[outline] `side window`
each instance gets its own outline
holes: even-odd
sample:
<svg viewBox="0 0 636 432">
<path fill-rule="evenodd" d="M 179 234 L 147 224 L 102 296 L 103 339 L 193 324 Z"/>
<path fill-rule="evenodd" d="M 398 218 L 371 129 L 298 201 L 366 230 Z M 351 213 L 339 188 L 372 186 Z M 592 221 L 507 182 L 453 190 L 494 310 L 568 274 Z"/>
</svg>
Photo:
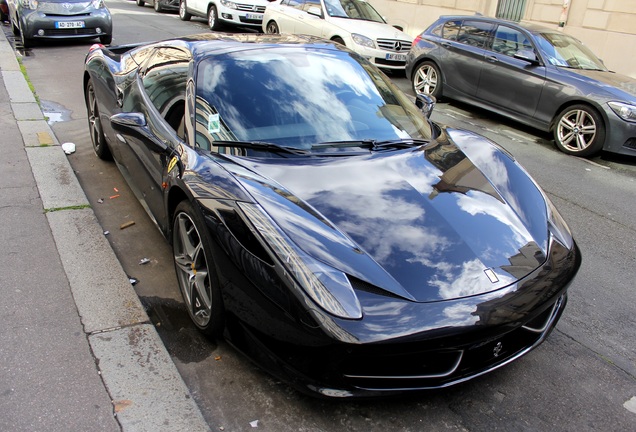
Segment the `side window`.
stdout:
<svg viewBox="0 0 636 432">
<path fill-rule="evenodd" d="M 532 44 L 529 41 L 524 34 L 512 28 L 501 25 L 498 27 L 494 37 L 492 47 L 493 51 L 510 56 L 514 56 L 519 50 L 533 50 Z"/>
<path fill-rule="evenodd" d="M 493 24 L 479 21 L 465 21 L 463 24 L 456 41 L 469 45 L 481 48 L 485 47 L 493 29 Z"/>
<path fill-rule="evenodd" d="M 185 109 L 185 97 L 190 57 L 189 53 L 178 48 L 170 47 L 161 47 L 156 50 L 143 71 L 142 80 L 146 93 L 159 113 L 183 140 L 183 120 Z"/>
<path fill-rule="evenodd" d="M 456 41 L 462 24 L 462 20 L 452 20 L 454 21 L 449 21 L 444 24 L 443 29 L 442 35 L 444 39 Z"/>
<path fill-rule="evenodd" d="M 297 9 L 302 10 L 305 4 L 305 0 L 289 0 L 289 6 L 290 6 Z"/>
</svg>

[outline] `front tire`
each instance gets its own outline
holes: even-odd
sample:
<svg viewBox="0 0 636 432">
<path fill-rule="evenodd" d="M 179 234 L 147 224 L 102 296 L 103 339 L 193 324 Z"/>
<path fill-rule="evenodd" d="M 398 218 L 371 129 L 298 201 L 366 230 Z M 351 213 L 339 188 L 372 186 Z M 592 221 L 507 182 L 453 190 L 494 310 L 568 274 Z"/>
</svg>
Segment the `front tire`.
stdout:
<svg viewBox="0 0 636 432">
<path fill-rule="evenodd" d="M 603 149 L 605 141 L 605 128 L 602 117 L 592 108 L 586 105 L 573 105 L 562 110 L 556 117 L 554 129 L 554 137 L 557 147 L 562 151 L 567 154 L 583 157 L 591 156 Z"/>
<path fill-rule="evenodd" d="M 101 44 L 106 45 L 110 45 L 112 41 L 112 35 L 104 35 L 106 36 L 101 36 L 99 37 L 100 41 Z"/>
<path fill-rule="evenodd" d="M 33 45 L 33 39 L 26 36 L 26 32 L 25 32 L 23 27 L 21 25 L 19 30 L 21 43 L 24 49 L 31 48 Z"/>
<path fill-rule="evenodd" d="M 412 82 L 413 89 L 416 94 L 422 94 L 432 96 L 438 99 L 441 97 L 442 91 L 442 83 L 440 70 L 436 64 L 430 61 L 426 61 L 418 65 L 413 75 Z"/>
<path fill-rule="evenodd" d="M 205 334 L 212 337 L 217 336 L 222 331 L 224 320 L 224 312 L 216 268 L 214 264 L 211 243 L 203 218 L 199 214 L 188 201 L 182 201 L 175 210 L 173 222 L 173 251 L 176 274 L 184 301 L 190 317 L 195 325 Z"/>
<path fill-rule="evenodd" d="M 136 4 L 141 7 L 145 6 L 145 1 L 143 0 L 136 0 Z"/>
<path fill-rule="evenodd" d="M 211 31 L 217 31 L 220 29 L 221 25 L 220 21 L 218 17 L 218 13 L 215 5 L 211 5 L 211 6 L 208 11 L 208 25 Z"/>
<path fill-rule="evenodd" d="M 279 34 L 280 32 L 280 30 L 276 22 L 274 21 L 270 21 L 267 25 L 266 29 L 266 33 L 269 34 Z"/>
<path fill-rule="evenodd" d="M 179 6 L 179 18 L 183 21 L 190 21 L 190 20 L 192 16 L 191 14 L 187 12 L 187 7 L 186 0 L 181 0 Z"/>
<path fill-rule="evenodd" d="M 154 2 L 153 6 L 155 11 L 159 13 L 161 13 L 163 12 L 163 8 L 159 0 L 154 0 Z"/>
<path fill-rule="evenodd" d="M 111 153 L 106 142 L 101 123 L 99 112 L 97 99 L 95 93 L 94 86 L 91 79 L 89 79 L 86 86 L 85 99 L 87 110 L 89 128 L 89 132 L 94 151 L 97 157 L 103 160 L 108 160 L 112 159 Z"/>
</svg>

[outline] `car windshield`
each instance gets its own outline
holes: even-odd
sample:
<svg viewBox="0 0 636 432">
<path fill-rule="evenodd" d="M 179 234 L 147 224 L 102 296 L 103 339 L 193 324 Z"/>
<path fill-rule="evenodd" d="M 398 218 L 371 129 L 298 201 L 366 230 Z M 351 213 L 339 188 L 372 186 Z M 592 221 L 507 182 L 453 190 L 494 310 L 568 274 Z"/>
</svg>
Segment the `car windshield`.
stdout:
<svg viewBox="0 0 636 432">
<path fill-rule="evenodd" d="M 196 146 L 212 150 L 215 141 L 257 141 L 298 149 L 309 149 L 320 143 L 338 143 L 349 141 L 425 140 L 431 138 L 431 127 L 424 115 L 386 76 L 356 54 L 332 49 L 300 49 L 296 47 L 279 47 L 275 48 L 248 50 L 211 56 L 201 61 L 196 73 Z"/>
<path fill-rule="evenodd" d="M 384 23 L 385 21 L 375 9 L 368 3 L 364 0 L 324 0 L 328 16 L 347 18 L 370 21 Z"/>
<path fill-rule="evenodd" d="M 543 33 L 537 36 L 538 45 L 550 64 L 558 66 L 576 69 L 593 70 L 608 70 L 592 51 L 576 39 L 568 35 L 560 33 Z"/>
</svg>

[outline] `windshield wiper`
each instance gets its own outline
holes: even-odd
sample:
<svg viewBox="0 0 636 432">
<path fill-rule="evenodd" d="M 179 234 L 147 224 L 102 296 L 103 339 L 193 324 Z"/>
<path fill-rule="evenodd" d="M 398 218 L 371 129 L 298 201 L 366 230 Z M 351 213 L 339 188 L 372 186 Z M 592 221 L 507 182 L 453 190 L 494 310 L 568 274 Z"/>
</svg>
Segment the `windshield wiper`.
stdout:
<svg viewBox="0 0 636 432">
<path fill-rule="evenodd" d="M 431 141 L 423 139 L 406 138 L 404 139 L 398 139 L 377 141 L 373 139 L 349 140 L 325 142 L 312 146 L 312 149 L 317 149 L 331 147 L 367 147 L 373 150 L 378 150 L 389 147 L 408 147 L 424 145 L 429 143 Z"/>
<path fill-rule="evenodd" d="M 219 147 L 231 147 L 246 148 L 262 150 L 268 150 L 276 152 L 283 152 L 298 155 L 305 155 L 309 153 L 308 151 L 292 147 L 284 146 L 270 142 L 258 141 L 240 141 L 220 140 L 212 141 L 212 145 Z"/>
</svg>

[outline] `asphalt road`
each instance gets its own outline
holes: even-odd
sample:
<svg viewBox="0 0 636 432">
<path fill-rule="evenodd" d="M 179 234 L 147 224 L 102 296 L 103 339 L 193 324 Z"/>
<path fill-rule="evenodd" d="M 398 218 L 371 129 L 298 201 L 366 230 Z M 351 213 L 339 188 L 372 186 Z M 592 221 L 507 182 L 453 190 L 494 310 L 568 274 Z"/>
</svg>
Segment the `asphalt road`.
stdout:
<svg viewBox="0 0 636 432">
<path fill-rule="evenodd" d="M 211 428 L 228 431 L 288 431 L 399 431 L 448 430 L 583 431 L 587 430 L 620 431 L 636 430 L 636 283 L 636 158 L 602 155 L 590 161 L 564 155 L 556 150 L 549 136 L 459 104 L 440 101 L 432 118 L 453 127 L 468 128 L 487 136 L 509 150 L 539 182 L 569 223 L 583 252 L 583 266 L 570 291 L 570 302 L 556 330 L 543 345 L 518 361 L 494 373 L 449 389 L 382 401 L 318 400 L 304 396 L 264 373 L 226 343 L 204 339 L 189 322 L 178 291 L 170 248 L 133 196 L 113 163 L 102 162 L 94 156 L 88 136 L 82 86 L 83 60 L 92 42 L 44 43 L 24 53 L 23 64 L 60 142 L 75 142 L 78 151 L 69 158 L 99 220 L 127 274 L 140 280 L 135 288 Z M 115 20 L 114 44 L 140 42 L 208 31 L 202 19 L 182 23 L 175 14 L 157 14 L 148 6 L 141 8 L 129 0 L 106 0 Z M 399 74 L 391 74 L 396 84 L 410 92 L 408 82 Z M 123 230 L 119 226 L 131 220 L 136 224 Z M 8 38 L 13 38 L 8 26 L 3 27 Z M 141 266 L 144 257 L 151 261 Z"/>
</svg>

